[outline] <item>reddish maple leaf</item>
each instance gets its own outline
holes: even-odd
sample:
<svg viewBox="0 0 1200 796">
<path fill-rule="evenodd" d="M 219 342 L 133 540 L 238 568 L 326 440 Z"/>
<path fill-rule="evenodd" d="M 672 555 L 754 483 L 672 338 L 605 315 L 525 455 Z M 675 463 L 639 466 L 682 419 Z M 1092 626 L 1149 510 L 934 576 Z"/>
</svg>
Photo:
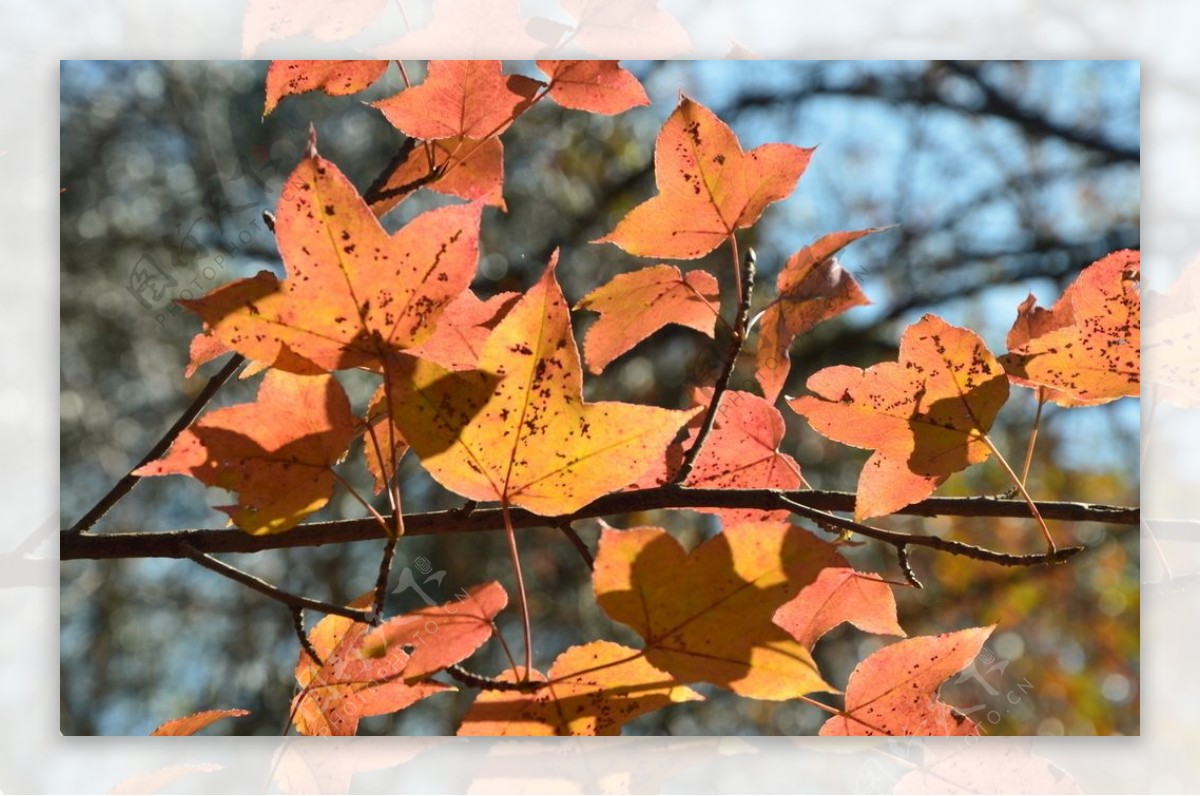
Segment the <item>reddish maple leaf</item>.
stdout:
<svg viewBox="0 0 1200 796">
<path fill-rule="evenodd" d="M 794 340 L 818 324 L 852 308 L 870 303 L 856 281 L 834 257 L 843 248 L 856 240 L 880 230 L 874 228 L 848 232 L 840 232 L 827 235 L 792 255 L 784 265 L 777 282 L 778 296 L 756 319 L 759 331 L 755 373 L 768 401 L 774 403 L 782 390 L 790 370 L 789 350 Z"/>
<path fill-rule="evenodd" d="M 527 680 L 543 684 L 535 689 L 520 692 L 491 690 L 482 691 L 467 714 L 457 734 L 461 736 L 495 736 L 618 735 L 624 724 L 639 716 L 677 703 L 703 699 L 700 695 L 650 664 L 640 652 L 608 641 L 596 641 L 568 649 L 557 658 L 547 676 L 535 671 L 526 676 L 523 668 L 505 671 L 498 679 L 504 682 Z"/>
<path fill-rule="evenodd" d="M 708 109 L 684 96 L 660 132 L 655 145 L 655 173 L 659 194 L 634 208 L 618 224 L 612 232 L 594 242 L 611 242 L 633 255 L 689 259 L 698 258 L 714 250 L 736 230 L 753 225 L 768 205 L 790 195 L 814 151 L 786 144 L 766 144 L 745 153 L 733 131 Z"/>
<path fill-rule="evenodd" d="M 891 586 L 875 574 L 856 572 L 852 567 L 829 567 L 822 571 L 815 581 L 804 587 L 794 599 L 780 607 L 774 616 L 774 622 L 786 630 L 804 646 L 811 649 L 822 636 L 845 621 L 868 633 L 902 636 L 907 635 L 898 623 L 896 605 Z"/>
<path fill-rule="evenodd" d="M 405 648 L 398 645 L 379 651 L 378 647 L 363 649 L 363 642 L 371 630 L 371 626 L 342 616 L 330 615 L 321 620 L 309 633 L 309 643 L 321 659 L 320 665 L 305 651 L 301 652 L 294 676 L 302 689 L 292 702 L 291 721 L 301 735 L 347 736 L 356 734 L 361 717 L 394 713 L 436 693 L 454 689 L 450 686 L 431 681 L 407 682 L 403 675 L 409 656 Z M 373 595 L 367 594 L 354 601 L 350 606 L 363 609 L 371 607 Z"/>
<path fill-rule="evenodd" d="M 555 276 L 556 253 L 542 276 L 487 337 L 474 371 L 452 372 L 429 361 L 405 359 L 392 369 L 393 417 L 428 471 L 446 488 L 473 500 L 497 500 L 548 516 L 570 513 L 603 495 L 626 486 L 652 465 L 692 413 L 616 402 L 586 403 L 582 397 L 582 374 L 566 302 Z"/>
<path fill-rule="evenodd" d="M 505 211 L 506 207 L 502 194 L 503 182 L 503 145 L 498 138 L 479 140 L 462 137 L 453 137 L 427 142 L 415 142 L 403 161 L 371 195 L 377 195 L 370 204 L 376 216 L 381 216 L 424 187 L 435 192 L 485 204 Z"/>
<path fill-rule="evenodd" d="M 618 61 L 590 60 L 538 60 L 536 65 L 549 76 L 548 93 L 550 98 L 563 107 L 608 115 L 617 114 L 638 106 L 649 105 L 649 100 L 643 87 L 634 75 L 619 66 Z"/>
<path fill-rule="evenodd" d="M 584 296 L 576 305 L 576 310 L 590 310 L 600 313 L 600 318 L 591 328 L 586 336 L 584 348 L 589 370 L 598 375 L 615 359 L 655 332 L 670 324 L 679 324 L 713 338 L 720 307 L 719 287 L 715 278 L 704 270 L 694 270 L 685 275 L 672 265 L 657 265 L 637 271 L 616 276 L 608 283 Z"/>
<path fill-rule="evenodd" d="M 428 140 L 461 137 L 484 139 L 501 133 L 528 105 L 540 83 L 525 77 L 502 75 L 502 63 L 497 60 L 448 60 L 429 62 L 425 82 L 372 104 L 380 110 L 392 125 L 413 138 Z"/>
<path fill-rule="evenodd" d="M 647 661 L 686 683 L 705 681 L 727 688 L 743 696 L 780 701 L 831 688 L 824 682 L 808 650 L 772 621 L 773 614 L 824 568 L 844 563 L 831 545 L 794 526 L 783 523 L 752 523 L 726 529 L 689 552 L 660 528 L 603 529 L 592 580 L 598 603 L 610 617 L 631 627 L 645 639 Z"/>
<path fill-rule="evenodd" d="M 254 403 L 213 410 L 180 434 L 164 457 L 134 470 L 138 476 L 191 475 L 206 484 L 238 493 L 238 506 L 220 507 L 239 528 L 256 535 L 285 532 L 328 503 L 336 480 L 331 467 L 343 458 L 356 429 L 346 394 L 333 375 L 302 376 L 272 369 L 266 374 Z"/>
<path fill-rule="evenodd" d="M 223 344 L 257 362 L 300 373 L 378 365 L 387 352 L 415 347 L 429 337 L 444 307 L 467 288 L 476 271 L 481 204 L 440 208 L 422 214 L 391 236 L 384 230 L 348 180 L 312 148 L 286 182 L 276 220 L 276 235 L 289 278 L 279 281 L 270 271 L 220 287 L 199 299 L 179 302 L 199 315 Z"/>
<path fill-rule="evenodd" d="M 453 602 L 445 605 L 424 607 L 392 619 L 367 634 L 363 639 L 361 648 L 364 655 L 374 659 L 385 657 L 399 646 L 407 657 L 401 675 L 410 684 L 466 659 L 491 637 L 494 631 L 493 620 L 507 604 L 507 594 L 500 584 L 493 581 L 471 589 Z"/>
<path fill-rule="evenodd" d="M 865 370 L 848 366 L 833 366 L 811 376 L 806 386 L 817 395 L 790 399 L 788 404 L 822 435 L 848 445 L 875 449 L 859 477 L 855 511 L 857 520 L 887 514 L 927 497 L 952 474 L 987 459 L 991 450 L 986 434 L 1009 393 L 1008 382 L 1001 366 L 974 332 L 950 325 L 931 314 L 904 330 L 897 362 L 884 362 Z"/>
<path fill-rule="evenodd" d="M 1047 399 L 1064 406 L 1096 405 L 1140 393 L 1140 300 L 1137 286 L 1140 279 L 1140 252 L 1124 250 L 1112 253 L 1087 267 L 1049 310 L 1038 307 L 1032 294 L 1019 306 L 1017 319 L 1007 338 L 1008 353 L 1000 359 L 1014 382 L 1032 388 L 1045 388 Z"/>
<path fill-rule="evenodd" d="M 269 65 L 266 78 L 266 100 L 263 116 L 269 115 L 284 97 L 320 89 L 330 96 L 343 96 L 363 91 L 381 78 L 390 62 L 385 60 L 331 60 L 293 61 L 275 60 Z"/>
<path fill-rule="evenodd" d="M 784 420 L 779 411 L 759 396 L 742 391 L 726 391 L 721 397 L 714 423 L 684 484 L 689 487 L 738 489 L 761 488 L 792 490 L 807 487 L 796 460 L 779 450 L 785 431 Z M 644 488 L 670 483 L 682 462 L 684 454 L 695 442 L 703 418 L 699 415 L 691 421 L 688 439 L 671 446 L 659 466 L 643 475 L 634 486 Z M 767 511 L 752 509 L 728 509 L 696 507 L 698 511 L 716 514 L 726 527 L 743 523 L 770 520 L 787 521 L 788 511 Z M 696 390 L 695 403 L 706 407 L 712 400 L 713 388 Z"/>
<path fill-rule="evenodd" d="M 943 681 L 970 665 L 995 626 L 964 630 L 932 637 L 916 637 L 891 644 L 872 654 L 858 665 L 851 674 L 846 690 L 844 714 L 827 719 L 819 733 L 824 736 L 841 735 L 868 736 L 872 735 L 915 736 L 978 735 L 976 724 L 938 699 L 937 692 Z"/>
<path fill-rule="evenodd" d="M 191 736 L 204 729 L 218 720 L 229 717 L 237 717 L 249 715 L 250 711 L 242 709 L 226 709 L 224 710 L 213 710 L 200 712 L 172 720 L 164 723 L 151 732 L 151 736 Z"/>
</svg>

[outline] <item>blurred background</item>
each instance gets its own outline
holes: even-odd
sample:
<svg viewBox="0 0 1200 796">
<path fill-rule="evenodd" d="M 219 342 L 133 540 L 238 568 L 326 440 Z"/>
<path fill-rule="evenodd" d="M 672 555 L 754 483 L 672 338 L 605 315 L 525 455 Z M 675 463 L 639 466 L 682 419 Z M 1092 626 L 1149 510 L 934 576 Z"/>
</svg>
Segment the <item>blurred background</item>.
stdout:
<svg viewBox="0 0 1200 796">
<path fill-rule="evenodd" d="M 682 91 L 717 112 L 749 148 L 772 140 L 819 148 L 795 193 L 740 238 L 759 252 L 759 306 L 773 296 L 774 274 L 788 255 L 826 232 L 897 223 L 898 228 L 854 244 L 841 258 L 873 301 L 797 340 L 787 394 L 799 394 L 808 375 L 832 363 L 868 365 L 893 356 L 902 329 L 928 311 L 978 331 L 1000 353 L 1018 303 L 1032 290 L 1048 306 L 1083 267 L 1113 249 L 1139 246 L 1139 71 L 1133 62 L 630 62 L 654 103 L 611 119 L 539 105 L 504 135 L 507 214 L 487 210 L 477 293 L 528 288 L 556 246 L 563 249 L 559 277 L 571 302 L 620 273 L 648 264 L 611 246 L 588 245 L 653 191 L 653 139 Z M 61 507 L 64 526 L 75 521 L 158 440 L 219 364 L 185 380 L 188 344 L 200 323 L 171 303 L 268 267 L 284 273 L 260 214 L 273 206 L 313 122 L 325 154 L 364 191 L 398 150 L 403 137 L 361 101 L 387 96 L 403 86 L 395 67 L 369 92 L 344 99 L 315 94 L 291 98 L 262 120 L 264 62 L 63 62 L 61 73 Z M 201 709 L 238 705 L 254 713 L 215 730 L 277 735 L 286 723 L 298 647 L 284 609 L 187 561 L 63 562 L 61 602 L 61 728 L 64 734 L 146 734 L 164 719 Z M 1067 568 L 1011 571 L 945 556 L 913 555 L 926 590 L 897 589 L 902 624 L 913 636 L 996 622 L 985 661 L 946 692 L 991 734 L 1126 734 L 1138 731 L 1138 539 L 1133 529 L 1055 522 L 1055 538 L 1092 547 Z M 1138 405 L 1125 400 L 1103 407 L 1045 412 L 1029 486 L 1036 497 L 1137 504 Z M 594 607 L 586 570 L 557 529 L 524 533 L 522 550 L 535 624 L 536 660 L 545 669 L 562 648 L 601 636 L 632 644 L 634 637 Z M 688 379 L 713 344 L 691 331 L 662 331 L 587 384 L 587 397 L 684 406 Z M 825 715 L 801 704 L 760 703 L 709 689 L 710 701 L 658 711 L 627 726 L 627 734 L 787 734 L 816 732 Z M 352 599 L 374 583 L 379 543 L 229 558 L 290 591 L 339 602 Z M 223 493 L 183 478 L 145 480 L 97 526 L 97 532 L 224 526 Z M 489 578 L 513 584 L 501 534 L 404 539 L 392 578 L 408 567 L 447 573 L 429 596 L 440 599 Z M 866 453 L 823 440 L 787 409 L 785 449 L 818 488 L 852 489 Z M 889 519 L 880 525 L 933 533 L 1008 550 L 1036 550 L 1040 534 L 1028 520 Z M 362 724 L 363 734 L 452 734 L 474 695 L 465 689 Z M 816 656 L 831 683 L 843 684 L 854 664 L 887 641 L 843 628 L 819 643 Z M 1015 388 L 992 436 L 1011 462 L 1022 460 L 1035 407 L 1031 391 Z M 616 526 L 663 524 L 690 546 L 718 529 L 714 519 L 690 511 L 608 518 Z M 429 479 L 410 456 L 402 485 L 408 512 L 461 504 Z M 999 466 L 988 464 L 951 478 L 942 494 L 993 494 L 1009 488 Z M 869 545 L 848 551 L 857 566 L 898 577 L 890 551 Z M 446 200 L 424 191 L 384 218 L 389 229 Z M 213 406 L 249 401 L 258 385 L 256 379 L 226 385 Z M 314 520 L 362 515 L 353 497 L 341 494 Z M 130 290 L 144 268 L 162 274 L 158 295 Z M 365 495 L 369 478 L 354 450 L 345 474 Z M 503 658 L 490 647 L 470 665 L 487 673 L 501 669 Z M 728 266 L 720 253 L 694 264 L 727 278 Z M 501 626 L 511 645 L 519 646 L 518 617 L 510 610 Z M 416 608 L 421 599 L 411 591 L 393 598 L 392 612 Z M 507 69 L 537 76 L 534 64 L 519 62 Z M 595 525 L 579 523 L 584 539 L 595 541 Z M 578 313 L 577 338 L 594 317 Z M 742 388 L 753 374 L 745 367 L 734 382 Z"/>
</svg>

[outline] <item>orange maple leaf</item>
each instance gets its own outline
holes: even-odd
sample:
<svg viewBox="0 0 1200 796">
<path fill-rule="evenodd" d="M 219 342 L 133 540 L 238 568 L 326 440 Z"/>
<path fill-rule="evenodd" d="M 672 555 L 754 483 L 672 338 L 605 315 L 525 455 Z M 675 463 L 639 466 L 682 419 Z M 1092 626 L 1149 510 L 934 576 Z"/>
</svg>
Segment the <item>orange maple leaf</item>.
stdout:
<svg viewBox="0 0 1200 796">
<path fill-rule="evenodd" d="M 704 699 L 700 695 L 650 664 L 640 652 L 609 641 L 596 641 L 568 649 L 557 658 L 547 676 L 535 671 L 526 676 L 523 668 L 506 670 L 498 679 L 504 682 L 530 681 L 541 685 L 524 692 L 485 690 L 479 694 L 458 731 L 459 736 L 495 736 L 618 735 L 624 724 L 640 715 L 678 703 Z"/>
<path fill-rule="evenodd" d="M 352 185 L 333 164 L 316 154 L 315 145 L 293 172 L 284 188 L 276 221 L 276 236 L 289 277 L 281 282 L 270 271 L 223 286 L 198 299 L 179 302 L 200 316 L 221 343 L 253 360 L 295 372 L 306 373 L 371 365 L 377 367 L 387 352 L 412 348 L 430 336 L 443 308 L 468 287 L 476 272 L 481 204 L 441 208 L 424 213 L 390 236 L 381 226 Z"/>
<path fill-rule="evenodd" d="M 1018 317 L 1007 338 L 1008 353 L 1000 358 L 1013 382 L 1032 388 L 1045 388 L 1046 399 L 1064 406 L 1096 405 L 1140 393 L 1140 252 L 1129 250 L 1116 251 L 1087 267 L 1049 310 L 1038 307 L 1032 294 L 1018 307 Z"/>
<path fill-rule="evenodd" d="M 213 410 L 180 434 L 164 457 L 134 470 L 136 476 L 191 475 L 203 483 L 238 493 L 238 505 L 219 508 L 230 515 L 232 523 L 252 534 L 261 535 L 285 532 L 328 503 L 336 481 L 331 467 L 343 458 L 356 429 L 346 394 L 333 375 L 303 376 L 272 369 L 266 374 L 254 403 Z"/>
<path fill-rule="evenodd" d="M 501 500 L 549 516 L 571 513 L 601 496 L 626 486 L 650 467 L 693 413 L 617 402 L 586 403 L 582 397 L 582 372 L 565 299 L 555 277 L 556 252 L 540 280 L 520 300 L 488 336 L 474 371 L 452 372 L 434 363 L 405 357 L 392 368 L 393 417 L 427 470 L 446 488 L 472 500 Z"/>
<path fill-rule="evenodd" d="M 394 127 L 414 138 L 428 140 L 461 137 L 484 139 L 500 133 L 522 112 L 542 85 L 539 81 L 517 75 L 503 76 L 500 60 L 444 60 L 429 62 L 425 81 L 419 85 L 405 89 L 393 96 L 373 103 Z"/>
<path fill-rule="evenodd" d="M 716 320 L 719 316 L 719 287 L 715 278 L 704 270 L 695 270 L 683 275 L 675 266 L 657 265 L 637 271 L 618 275 L 605 285 L 592 291 L 577 302 L 575 309 L 597 311 L 601 316 L 586 334 L 584 350 L 589 370 L 595 374 L 601 373 L 609 363 L 670 323 L 693 329 L 711 338 L 715 333 Z"/>
<path fill-rule="evenodd" d="M 421 700 L 454 687 L 427 680 L 410 683 L 403 675 L 412 651 L 399 644 L 388 647 L 375 643 L 364 649 L 364 642 L 372 631 L 371 626 L 342 616 L 330 615 L 322 619 L 309 633 L 309 643 L 321 660 L 320 665 L 310 657 L 307 651 L 302 651 L 294 674 L 301 690 L 293 700 L 291 721 L 301 735 L 350 736 L 356 734 L 360 718 L 397 712 Z M 351 603 L 351 607 L 366 609 L 373 604 L 373 594 L 366 594 Z"/>
<path fill-rule="evenodd" d="M 815 395 L 789 399 L 788 404 L 822 435 L 842 443 L 876 450 L 863 467 L 858 484 L 855 511 L 856 520 L 883 515 L 926 498 L 953 473 L 986 460 L 992 450 L 986 434 L 1009 393 L 1008 381 L 1001 366 L 974 332 L 950 325 L 933 315 L 927 315 L 906 329 L 901 340 L 898 362 L 884 362 L 865 370 L 848 366 L 834 366 L 818 372 L 806 384 Z"/>
<path fill-rule="evenodd" d="M 891 586 L 875 574 L 858 572 L 850 567 L 829 567 L 822 571 L 816 580 L 804 587 L 796 597 L 779 608 L 773 618 L 774 622 L 786 630 L 804 646 L 811 649 L 822 636 L 842 623 L 849 623 L 867 633 L 902 636 L 907 635 L 898 623 L 896 605 Z"/>
<path fill-rule="evenodd" d="M 937 692 L 942 682 L 970 665 L 995 626 L 965 629 L 933 637 L 915 637 L 889 645 L 867 657 L 851 673 L 846 690 L 844 713 L 826 720 L 820 731 L 821 736 L 951 736 L 978 735 L 978 729 L 974 722 L 937 698 Z"/>
<path fill-rule="evenodd" d="M 609 234 L 593 242 L 612 242 L 631 254 L 693 260 L 712 251 L 737 230 L 755 223 L 768 205 L 790 195 L 809 162 L 813 150 L 780 143 L 766 144 L 745 153 L 733 131 L 708 109 L 684 96 L 661 130 L 655 145 L 655 173 L 659 194 L 631 210 Z"/>
<path fill-rule="evenodd" d="M 830 233 L 792 255 L 785 264 L 777 279 L 778 296 L 752 323 L 758 325 L 759 331 L 755 375 L 768 401 L 774 403 L 782 390 L 790 370 L 789 350 L 794 340 L 818 324 L 852 308 L 870 303 L 852 275 L 843 268 L 834 256 L 849 244 L 881 229 L 873 228 L 858 231 Z"/>
<path fill-rule="evenodd" d="M 645 639 L 647 661 L 686 683 L 704 681 L 727 688 L 743 696 L 771 700 L 791 699 L 816 691 L 834 691 L 822 678 L 807 649 L 771 620 L 775 611 L 827 567 L 845 564 L 832 546 L 787 523 L 750 523 L 726 529 L 689 552 L 660 528 L 603 529 L 592 580 L 598 603 L 611 618 L 631 627 Z"/>
<path fill-rule="evenodd" d="M 164 723 L 151 732 L 151 736 L 190 736 L 204 729 L 218 720 L 229 717 L 239 717 L 249 715 L 250 711 L 242 709 L 225 709 L 204 711 L 168 721 Z"/>
<path fill-rule="evenodd" d="M 644 89 L 635 76 L 620 66 L 617 61 L 597 60 L 537 60 L 537 66 L 550 77 L 547 92 L 550 98 L 562 107 L 608 115 L 618 114 L 631 108 L 650 104 Z"/>
<path fill-rule="evenodd" d="M 371 207 L 376 216 L 382 216 L 423 187 L 435 192 L 485 204 L 506 211 L 506 204 L 503 198 L 503 144 L 498 138 L 479 140 L 459 136 L 414 144 L 401 163 L 382 184 L 367 194 L 372 197 Z"/>
<path fill-rule="evenodd" d="M 266 78 L 266 99 L 263 117 L 269 115 L 284 97 L 320 89 L 330 96 L 342 96 L 356 93 L 369 87 L 382 77 L 390 62 L 386 60 L 274 60 L 268 67 Z"/>
</svg>

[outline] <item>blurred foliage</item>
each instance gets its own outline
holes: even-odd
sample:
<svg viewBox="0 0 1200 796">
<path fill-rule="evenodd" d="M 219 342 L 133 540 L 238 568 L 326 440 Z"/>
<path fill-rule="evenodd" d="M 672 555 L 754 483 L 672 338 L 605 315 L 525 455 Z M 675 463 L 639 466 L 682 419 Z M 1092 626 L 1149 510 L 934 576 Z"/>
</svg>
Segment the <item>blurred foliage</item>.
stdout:
<svg viewBox="0 0 1200 796">
<path fill-rule="evenodd" d="M 809 374 L 834 362 L 865 365 L 893 356 L 902 327 L 929 310 L 976 330 L 999 352 L 1018 303 L 1030 289 L 1048 304 L 1082 267 L 1113 249 L 1139 246 L 1139 74 L 1129 62 L 926 63 L 916 62 L 662 62 L 630 65 L 646 84 L 654 105 L 610 119 L 540 105 L 504 135 L 508 213 L 486 212 L 478 293 L 526 289 L 556 247 L 562 247 L 561 280 L 569 300 L 642 263 L 612 247 L 587 245 L 653 191 L 653 138 L 682 90 L 730 122 L 747 148 L 770 140 L 820 147 L 798 190 L 743 239 L 758 249 L 760 306 L 773 295 L 774 273 L 789 254 L 827 231 L 896 223 L 899 228 L 854 245 L 843 257 L 875 304 L 823 325 L 796 343 L 787 394 L 799 394 Z M 264 268 L 283 271 L 260 214 L 271 208 L 314 123 L 322 150 L 364 190 L 398 149 L 402 137 L 362 101 L 389 95 L 403 86 L 395 69 L 363 96 L 295 96 L 262 120 L 264 62 L 63 62 L 61 77 L 61 510 L 66 525 L 75 520 L 141 457 L 204 383 L 182 375 L 197 321 L 169 303 Z M 285 724 L 297 651 L 287 611 L 186 561 L 64 562 L 61 605 L 62 731 L 66 734 L 144 734 L 165 719 L 213 706 L 250 708 L 234 731 L 276 735 Z M 1053 522 L 1056 537 L 1093 548 L 1067 567 L 1014 571 L 928 553 L 913 556 L 926 590 L 897 589 L 903 624 L 913 636 L 996 622 L 985 665 L 947 690 L 991 734 L 1112 734 L 1138 731 L 1138 538 L 1134 529 Z M 1035 497 L 1137 503 L 1137 401 L 1045 415 L 1029 484 Z M 558 530 L 521 535 L 540 662 L 571 644 L 598 637 L 635 641 L 594 607 L 585 567 Z M 685 384 L 711 354 L 701 336 L 669 328 L 587 384 L 587 396 L 677 406 L 687 403 Z M 292 591 L 344 602 L 367 590 L 375 579 L 378 543 L 239 556 L 230 561 Z M 711 699 L 643 717 L 626 732 L 687 734 L 812 733 L 825 716 L 803 705 L 758 703 L 708 689 Z M 221 493 L 185 479 L 151 479 L 115 508 L 97 531 L 223 526 Z M 404 539 L 396 565 L 446 571 L 435 599 L 491 577 L 511 586 L 510 564 L 500 534 Z M 816 487 L 852 489 L 865 454 L 822 439 L 787 410 L 786 447 Z M 1035 550 L 1040 534 L 1027 520 L 889 519 L 882 525 L 944 535 L 1007 550 Z M 470 690 L 427 701 L 399 715 L 363 721 L 362 733 L 452 734 L 472 697 Z M 818 659 L 834 684 L 884 640 L 841 629 L 817 646 Z M 1014 464 L 1022 460 L 1035 406 L 1031 393 L 1015 388 L 993 437 Z M 662 524 L 690 545 L 717 529 L 713 519 L 685 511 L 609 518 L 614 525 Z M 403 472 L 407 511 L 459 505 L 409 458 Z M 997 466 L 985 465 L 952 478 L 943 494 L 999 493 L 1009 488 Z M 900 578 L 887 550 L 868 546 L 846 549 L 857 565 Z M 138 268 L 156 268 L 170 288 L 141 302 L 131 289 Z M 390 229 L 444 200 L 422 193 L 384 219 Z M 227 384 L 214 406 L 249 400 L 256 381 Z M 314 520 L 362 514 L 344 495 Z M 349 480 L 367 493 L 367 477 L 356 450 Z M 728 264 L 719 253 L 701 262 L 728 282 Z M 503 665 L 494 650 L 471 665 L 487 672 Z M 348 373 L 344 381 L 362 406 L 365 382 Z M 420 604 L 410 591 L 388 606 L 398 612 Z M 512 641 L 520 636 L 514 615 L 501 628 Z M 580 523 L 583 538 L 594 544 L 596 526 Z M 750 388 L 747 367 L 733 385 Z M 592 318 L 576 317 L 580 337 Z"/>
</svg>

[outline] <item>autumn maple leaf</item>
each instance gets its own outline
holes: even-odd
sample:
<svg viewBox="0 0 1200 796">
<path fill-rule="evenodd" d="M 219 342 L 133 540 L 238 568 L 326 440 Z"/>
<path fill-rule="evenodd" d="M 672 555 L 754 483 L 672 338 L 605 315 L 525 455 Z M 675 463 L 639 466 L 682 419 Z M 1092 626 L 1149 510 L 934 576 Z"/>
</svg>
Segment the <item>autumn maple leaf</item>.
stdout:
<svg viewBox="0 0 1200 796">
<path fill-rule="evenodd" d="M 782 390 L 790 370 L 789 350 L 794 340 L 818 324 L 852 308 L 870 303 L 852 275 L 843 268 L 834 256 L 852 242 L 880 230 L 874 228 L 848 232 L 828 234 L 792 255 L 785 264 L 778 277 L 778 296 L 753 322 L 759 329 L 755 374 L 767 400 L 773 404 Z"/>
<path fill-rule="evenodd" d="M 750 523 L 726 529 L 689 552 L 660 528 L 603 529 L 593 579 L 597 602 L 611 618 L 633 628 L 645 639 L 647 661 L 686 683 L 705 681 L 727 688 L 743 696 L 774 700 L 795 698 L 816 691 L 833 690 L 822 678 L 807 648 L 771 620 L 777 608 L 791 599 L 824 568 L 845 563 L 831 545 L 788 523 Z"/>
<path fill-rule="evenodd" d="M 575 309 L 597 311 L 601 316 L 586 334 L 584 349 L 589 370 L 598 375 L 615 359 L 670 323 L 693 329 L 712 338 L 719 315 L 719 287 L 715 278 L 704 270 L 695 270 L 683 275 L 675 266 L 658 265 L 625 274 L 619 274 L 606 284 L 589 293 L 577 302 Z"/>
<path fill-rule="evenodd" d="M 631 254 L 682 259 L 698 258 L 712 251 L 737 230 L 754 224 L 768 205 L 790 195 L 809 162 L 813 150 L 780 143 L 766 144 L 745 153 L 733 131 L 707 108 L 684 96 L 661 130 L 655 145 L 655 173 L 659 194 L 631 210 L 609 234 L 593 242 L 612 242 Z"/>
<path fill-rule="evenodd" d="M 1013 381 L 1024 386 L 1044 389 L 1046 399 L 1064 406 L 1098 405 L 1125 396 L 1140 395 L 1140 300 L 1137 286 L 1140 279 L 1140 253 L 1129 249 L 1112 253 L 1087 267 L 1049 310 L 1038 307 L 1032 294 L 1018 307 L 1018 317 L 1007 338 L 1008 353 L 1000 359 Z"/>
<path fill-rule="evenodd" d="M 494 736 L 617 735 L 624 724 L 640 715 L 677 703 L 703 699 L 700 695 L 649 663 L 641 652 L 607 641 L 596 641 L 570 648 L 558 657 L 547 675 L 515 669 L 503 672 L 498 680 L 510 683 L 525 681 L 537 685 L 522 691 L 488 690 L 481 692 L 468 712 L 458 732 L 460 736 Z"/>
<path fill-rule="evenodd" d="M 497 500 L 548 516 L 570 513 L 603 495 L 628 485 L 657 460 L 680 428 L 695 413 L 615 402 L 584 402 L 579 354 L 571 330 L 568 306 L 555 277 L 556 253 L 541 278 L 490 333 L 473 371 L 453 372 L 429 361 L 407 359 L 392 369 L 393 417 L 427 470 L 448 489 L 473 500 Z"/>
<path fill-rule="evenodd" d="M 239 528 L 256 535 L 285 532 L 328 503 L 336 481 L 332 468 L 344 455 L 357 430 L 345 392 L 333 375 L 301 376 L 272 368 L 263 379 L 255 402 L 213 410 L 180 434 L 164 457 L 134 470 L 135 476 L 190 475 L 206 484 L 238 493 L 238 506 L 221 508 Z"/>
<path fill-rule="evenodd" d="M 179 302 L 200 316 L 220 343 L 258 362 L 300 373 L 379 365 L 387 353 L 417 346 L 430 336 L 444 307 L 467 288 L 476 271 L 481 204 L 441 208 L 424 213 L 389 236 L 345 176 L 333 164 L 319 156 L 312 141 L 310 149 L 285 184 L 276 220 L 276 236 L 289 277 L 281 282 L 270 271 L 223 286 L 198 299 Z"/>
<path fill-rule="evenodd" d="M 284 97 L 320 89 L 330 96 L 343 96 L 363 91 L 382 77 L 390 62 L 386 60 L 290 60 L 274 60 L 268 67 L 266 79 L 266 101 L 263 116 L 269 115 Z"/>
<path fill-rule="evenodd" d="M 858 484 L 854 517 L 861 519 L 887 514 L 929 496 L 950 474 L 986 460 L 993 450 L 986 434 L 1009 393 L 1008 381 L 1000 364 L 974 332 L 950 325 L 931 314 L 906 329 L 901 340 L 898 362 L 884 362 L 865 370 L 848 366 L 834 366 L 815 373 L 806 386 L 816 395 L 790 399 L 787 403 L 823 436 L 849 445 L 876 450 L 863 467 Z"/>
<path fill-rule="evenodd" d="M 867 736 L 879 735 L 902 736 L 921 736 L 978 735 L 978 729 L 973 722 L 937 698 L 937 691 L 944 680 L 966 668 L 978 654 L 994 627 L 981 627 L 930 637 L 915 637 L 889 645 L 867 657 L 852 672 L 847 686 L 844 712 L 827 720 L 819 732 L 824 736 L 844 735 Z"/>
</svg>

